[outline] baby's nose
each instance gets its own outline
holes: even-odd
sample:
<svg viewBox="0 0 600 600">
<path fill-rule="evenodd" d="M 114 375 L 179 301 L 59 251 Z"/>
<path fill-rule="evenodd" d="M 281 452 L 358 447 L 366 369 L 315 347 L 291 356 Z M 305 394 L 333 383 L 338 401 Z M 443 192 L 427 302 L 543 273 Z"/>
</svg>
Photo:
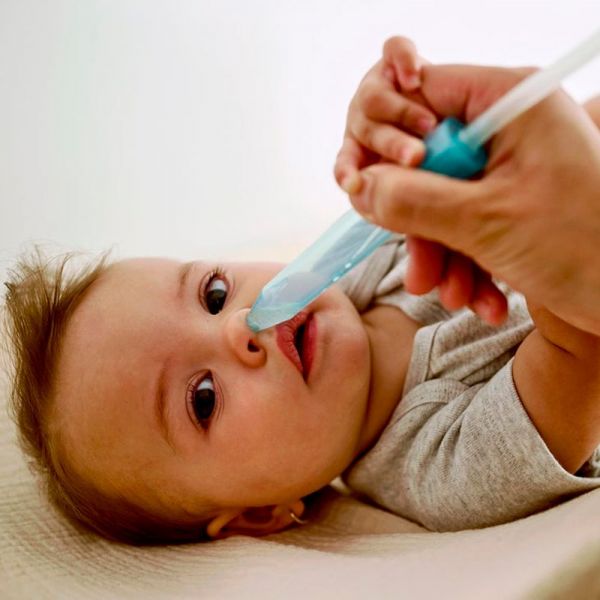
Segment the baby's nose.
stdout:
<svg viewBox="0 0 600 600">
<path fill-rule="evenodd" d="M 259 338 L 259 334 L 252 331 L 248 326 L 246 322 L 246 317 L 250 310 L 251 309 L 241 309 L 231 314 L 227 320 L 225 327 L 225 336 L 227 344 L 237 357 L 241 361 L 251 367 L 257 367 L 263 365 L 266 359 L 266 350 Z"/>
</svg>

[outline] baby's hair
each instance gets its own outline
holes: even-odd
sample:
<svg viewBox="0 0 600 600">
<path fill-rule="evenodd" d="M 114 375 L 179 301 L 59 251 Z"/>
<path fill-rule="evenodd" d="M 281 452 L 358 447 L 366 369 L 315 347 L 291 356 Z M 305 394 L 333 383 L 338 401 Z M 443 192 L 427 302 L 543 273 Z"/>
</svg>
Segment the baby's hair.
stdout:
<svg viewBox="0 0 600 600">
<path fill-rule="evenodd" d="M 109 497 L 75 472 L 61 443 L 60 432 L 53 417 L 53 399 L 59 391 L 55 389 L 56 370 L 61 350 L 61 342 L 70 318 L 95 282 L 108 269 L 108 251 L 79 268 L 70 269 L 75 259 L 83 256 L 75 253 L 69 253 L 50 258 L 46 258 L 38 246 L 32 253 L 23 255 L 9 271 L 5 297 L 5 321 L 12 375 L 10 399 L 10 410 L 18 429 L 20 445 L 29 458 L 30 467 L 39 474 L 48 497 L 52 504 L 76 526 L 83 526 L 111 540 L 137 545 L 202 541 L 207 539 L 204 529 L 208 520 L 190 516 L 187 520 L 155 515 L 123 497 Z"/>
</svg>

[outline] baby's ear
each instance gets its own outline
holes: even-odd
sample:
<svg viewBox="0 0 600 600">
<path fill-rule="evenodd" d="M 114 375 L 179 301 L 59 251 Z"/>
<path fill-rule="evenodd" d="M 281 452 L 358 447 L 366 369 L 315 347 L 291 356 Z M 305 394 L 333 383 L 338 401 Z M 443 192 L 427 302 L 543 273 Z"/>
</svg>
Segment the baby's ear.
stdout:
<svg viewBox="0 0 600 600">
<path fill-rule="evenodd" d="M 304 503 L 300 500 L 293 503 L 259 507 L 251 507 L 244 509 L 226 509 L 209 523 L 205 530 L 210 537 L 216 539 L 223 539 L 233 535 L 239 535 L 260 536 L 278 532 L 284 529 L 294 522 L 290 514 L 291 508 L 297 516 L 301 515 L 304 509 Z"/>
</svg>

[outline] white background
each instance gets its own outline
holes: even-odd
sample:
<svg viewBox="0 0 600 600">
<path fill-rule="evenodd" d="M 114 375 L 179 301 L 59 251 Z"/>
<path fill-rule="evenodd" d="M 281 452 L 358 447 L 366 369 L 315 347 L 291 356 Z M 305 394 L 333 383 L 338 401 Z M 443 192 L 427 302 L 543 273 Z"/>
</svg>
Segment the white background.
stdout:
<svg viewBox="0 0 600 600">
<path fill-rule="evenodd" d="M 185 258 L 264 258 L 288 260 L 349 206 L 332 178 L 332 165 L 341 140 L 347 105 L 362 75 L 378 59 L 383 41 L 393 33 L 414 38 L 422 54 L 433 62 L 466 62 L 504 65 L 547 64 L 600 26 L 600 1 L 487 1 L 281 0 L 0 0 L 0 277 L 19 253 L 35 243 L 53 244 L 52 248 L 99 251 L 112 246 L 115 256 L 164 255 Z M 599 58 L 568 80 L 565 87 L 580 101 L 600 91 L 600 62 Z"/>
</svg>

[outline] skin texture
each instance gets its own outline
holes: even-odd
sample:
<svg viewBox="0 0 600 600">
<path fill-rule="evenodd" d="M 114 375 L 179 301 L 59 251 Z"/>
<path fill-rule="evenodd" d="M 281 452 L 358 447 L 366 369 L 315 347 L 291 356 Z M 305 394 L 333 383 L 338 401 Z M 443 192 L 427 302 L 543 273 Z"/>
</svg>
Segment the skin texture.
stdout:
<svg viewBox="0 0 600 600">
<path fill-rule="evenodd" d="M 335 165 L 336 179 L 350 195 L 353 205 L 366 218 L 381 226 L 425 239 L 417 241 L 407 279 L 407 288 L 418 294 L 439 285 L 442 299 L 450 309 L 465 303 L 491 324 L 503 321 L 507 307 L 489 279 L 490 273 L 574 326 L 600 335 L 600 259 L 596 250 L 600 232 L 600 135 L 592 119 L 598 119 L 598 99 L 586 104 L 589 114 L 559 90 L 512 122 L 496 135 L 488 148 L 490 159 L 482 180 L 461 181 L 389 163 L 417 166 L 422 157 L 422 146 L 415 136 L 412 116 L 418 105 L 437 117 L 454 116 L 469 123 L 532 70 L 422 64 L 411 43 L 401 37 L 387 41 L 382 60 L 366 75 L 350 105 L 346 135 Z M 406 146 L 407 133 L 411 133 L 411 159 L 402 163 L 399 157 Z M 407 70 L 420 76 L 419 87 L 407 86 Z"/>
<path fill-rule="evenodd" d="M 206 506 L 217 507 L 207 532 L 217 538 L 239 533 L 264 534 L 290 525 L 289 507 L 299 515 L 303 512 L 302 497 L 328 484 L 377 439 L 399 399 L 417 325 L 393 307 L 379 307 L 359 315 L 348 298 L 333 286 L 306 309 L 314 314 L 318 331 L 316 356 L 307 382 L 277 346 L 274 328 L 254 334 L 244 320 L 259 291 L 283 265 L 263 263 L 230 263 L 222 266 L 223 275 L 212 275 L 215 265 L 196 261 L 191 269 L 181 296 L 177 297 L 180 262 L 156 257 L 116 262 L 96 281 L 68 324 L 58 367 L 54 418 L 76 472 L 96 483 L 105 494 L 119 494 L 159 514 L 199 515 Z M 219 399 L 211 420 L 198 425 L 187 395 L 210 372 Z M 154 388 L 161 367 L 166 364 L 165 401 L 170 440 L 163 439 L 155 414 Z M 211 315 L 206 306 L 206 287 L 226 289 L 225 303 L 219 313 Z"/>
</svg>

